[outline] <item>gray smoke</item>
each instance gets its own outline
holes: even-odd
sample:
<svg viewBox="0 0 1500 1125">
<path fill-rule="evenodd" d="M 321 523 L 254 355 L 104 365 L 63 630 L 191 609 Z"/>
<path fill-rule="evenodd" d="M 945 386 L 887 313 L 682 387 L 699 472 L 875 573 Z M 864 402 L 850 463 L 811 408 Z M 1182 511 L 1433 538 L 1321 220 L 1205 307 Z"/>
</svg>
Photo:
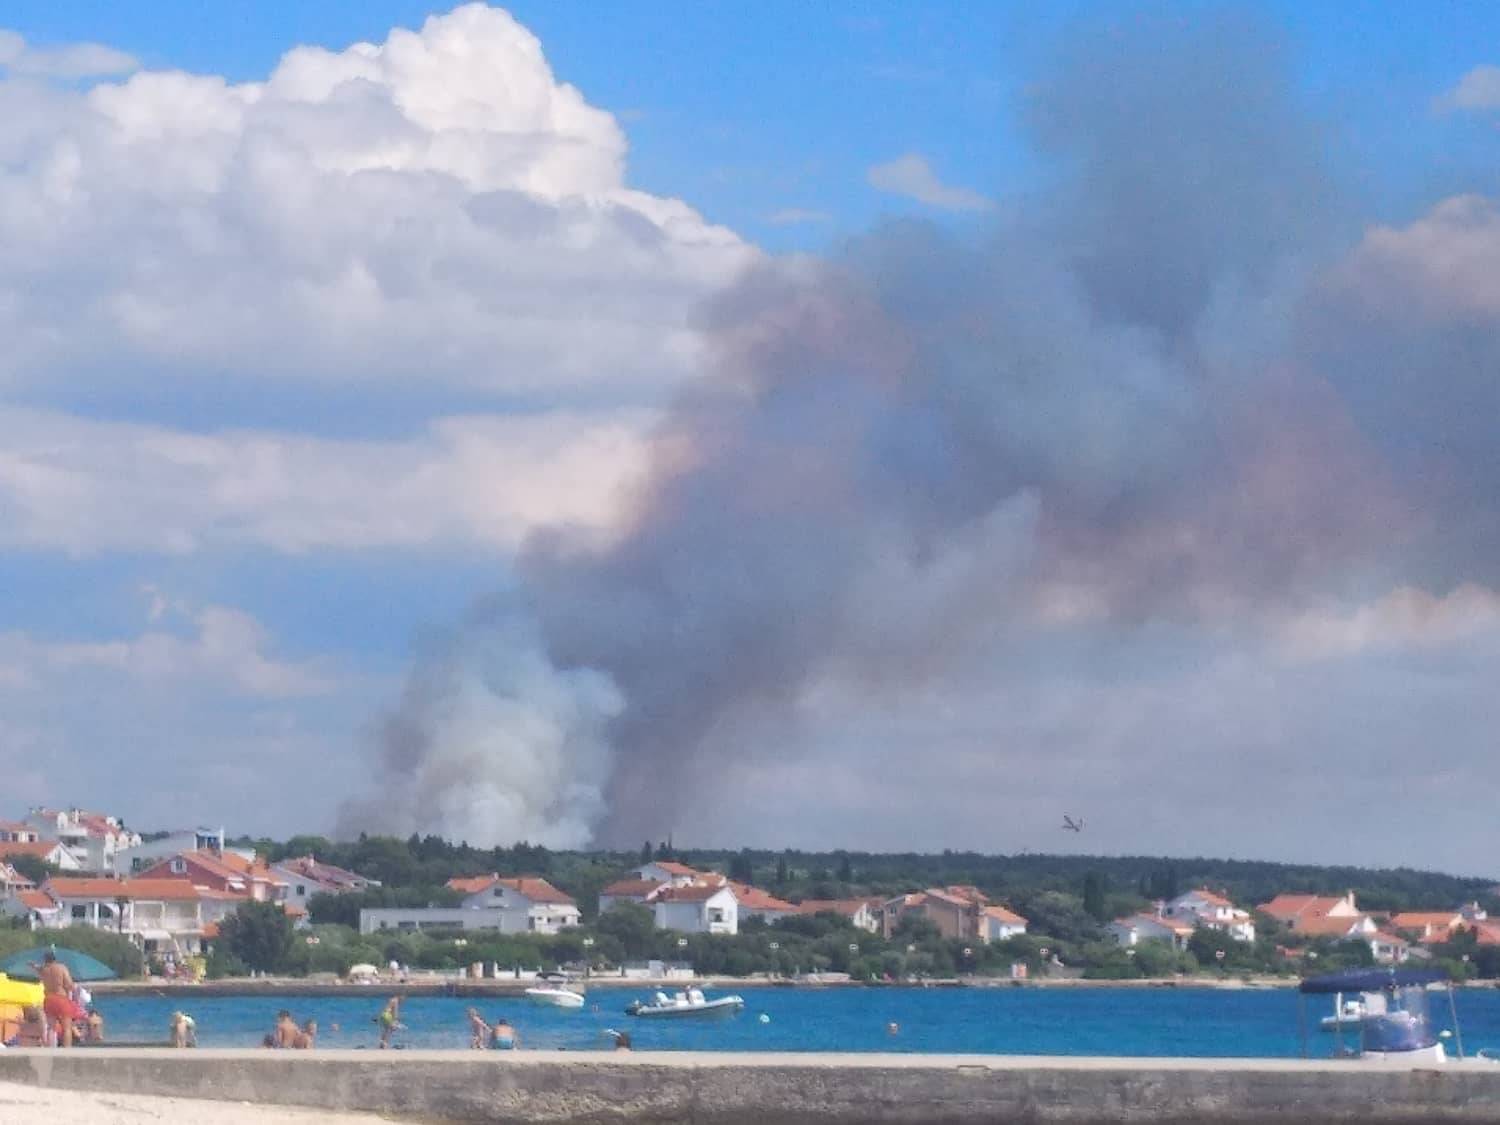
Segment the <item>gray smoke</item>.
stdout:
<svg viewBox="0 0 1500 1125">
<path fill-rule="evenodd" d="M 713 368 L 655 435 L 652 470 L 620 532 L 605 545 L 559 532 L 537 537 L 520 556 L 517 586 L 478 609 L 420 664 L 382 742 L 382 799 L 347 809 L 344 826 L 443 832 L 477 842 L 634 843 L 668 832 L 680 806 L 734 765 L 775 757 L 808 698 L 833 681 L 879 708 L 964 664 L 977 649 L 1050 620 L 1185 620 L 1302 600 L 1378 568 L 1398 574 L 1422 529 L 1411 500 L 1414 454 L 1393 461 L 1388 437 L 1417 388 L 1370 351 L 1368 319 L 1328 272 L 1362 229 L 1342 202 L 1323 129 L 1295 103 L 1282 46 L 1265 29 L 1234 17 L 1177 18 L 1079 32 L 1023 107 L 1039 149 L 1054 162 L 1056 186 L 1003 208 L 1006 220 L 978 234 L 950 234 L 918 222 L 885 225 L 821 264 L 774 263 L 745 278 L 703 314 Z M 1372 363 L 1390 377 L 1347 398 L 1354 363 Z"/>
</svg>

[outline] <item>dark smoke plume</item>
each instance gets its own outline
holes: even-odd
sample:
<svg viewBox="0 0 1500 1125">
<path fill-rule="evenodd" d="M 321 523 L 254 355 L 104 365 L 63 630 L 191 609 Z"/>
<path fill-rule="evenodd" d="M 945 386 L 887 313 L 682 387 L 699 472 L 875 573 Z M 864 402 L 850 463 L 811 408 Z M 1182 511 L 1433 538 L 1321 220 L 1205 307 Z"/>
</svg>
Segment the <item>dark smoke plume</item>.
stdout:
<svg viewBox="0 0 1500 1125">
<path fill-rule="evenodd" d="M 1332 267 L 1360 230 L 1342 206 L 1323 130 L 1297 105 L 1276 37 L 1236 17 L 1144 21 L 1076 37 L 1024 108 L 1040 150 L 1056 163 L 1056 186 L 1003 209 L 1008 219 L 978 234 L 950 234 L 917 222 L 883 226 L 825 263 L 771 263 L 722 296 L 703 316 L 713 367 L 654 435 L 652 470 L 617 533 L 604 544 L 558 532 L 536 538 L 521 555 L 516 588 L 480 607 L 417 669 L 383 741 L 381 799 L 347 809 L 346 827 L 441 831 L 477 842 L 635 843 L 671 828 L 677 806 L 750 755 L 776 756 L 780 739 L 743 734 L 788 729 L 806 698 L 830 677 L 867 695 L 871 709 L 893 706 L 903 690 L 946 674 L 995 638 L 1077 620 L 1201 619 L 1270 604 L 1292 606 L 1365 566 L 1374 549 L 1422 535 L 1402 463 L 1392 461 L 1384 429 L 1405 385 L 1373 389 L 1380 402 L 1351 415 L 1340 371 L 1316 366 L 1340 349 L 1352 302 Z"/>
</svg>

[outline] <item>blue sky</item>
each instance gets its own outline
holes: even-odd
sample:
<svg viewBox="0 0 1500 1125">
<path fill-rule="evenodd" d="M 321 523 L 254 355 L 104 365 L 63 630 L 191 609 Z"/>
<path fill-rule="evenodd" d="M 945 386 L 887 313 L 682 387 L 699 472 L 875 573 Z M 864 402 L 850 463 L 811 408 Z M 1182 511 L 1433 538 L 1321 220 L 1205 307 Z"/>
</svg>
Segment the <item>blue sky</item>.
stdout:
<svg viewBox="0 0 1500 1125">
<path fill-rule="evenodd" d="M 623 115 L 630 135 L 632 180 L 649 191 L 686 197 L 707 214 L 773 249 L 817 249 L 909 208 L 865 184 L 866 168 L 911 150 L 925 153 L 944 180 L 1001 196 L 1036 187 L 1041 175 L 1016 119 L 1027 83 L 1071 27 L 1147 10 L 1143 6 L 1081 3 L 809 4 L 786 0 L 753 5 L 713 1 L 688 5 L 516 3 L 509 9 L 541 38 L 557 76 L 582 88 L 594 103 Z M 1500 13 L 1483 4 L 1428 5 L 1419 3 L 1282 3 L 1247 6 L 1284 30 L 1295 76 L 1333 136 L 1380 171 L 1368 186 L 1393 214 L 1409 209 L 1445 185 L 1495 179 L 1494 130 L 1464 121 L 1435 127 L 1430 101 L 1486 56 L 1486 47 L 1500 37 Z M 134 5 L 83 2 L 65 5 L 20 0 L 7 6 L 7 24 L 40 44 L 93 39 L 123 48 L 150 66 L 179 67 L 247 81 L 264 76 L 290 44 L 314 43 L 336 48 L 358 40 L 380 40 L 392 26 L 415 26 L 438 9 L 423 3 L 333 0 L 315 5 L 156 2 Z M 827 221 L 781 226 L 765 220 L 791 209 L 822 212 Z M 1224 9 L 1204 2 L 1178 11 Z"/>
<path fill-rule="evenodd" d="M 1212 715 L 1183 707 L 1160 732 L 1141 710 L 1200 692 L 1253 729 L 1267 711 L 1297 717 L 1249 742 L 1223 736 L 1235 766 L 1307 755 L 1338 724 L 1308 698 L 1391 697 L 1390 732 L 1454 694 L 1478 713 L 1496 653 L 1453 621 L 1500 619 L 1500 578 L 1484 571 L 1489 511 L 1460 486 L 1485 472 L 1441 402 L 1473 415 L 1486 359 L 1489 199 L 1500 193 L 1500 84 L 1482 69 L 1500 59 L 1500 9 L 1476 5 L 1350 4 L 1175 5 L 1166 12 L 1104 4 L 529 3 L 460 13 L 409 2 L 59 4 L 11 0 L 0 22 L 0 240 L 0 334 L 0 617 L 0 759 L 20 802 L 117 803 L 127 819 L 162 827 L 181 810 L 253 831 L 327 830 L 364 777 L 420 795 L 365 816 L 371 826 L 571 843 L 620 822 L 614 722 L 671 691 L 633 678 L 645 657 L 591 631 L 596 620 L 641 624 L 665 589 L 689 607 L 776 588 L 749 616 L 772 618 L 800 595 L 879 588 L 879 614 L 806 658 L 808 679 L 728 702 L 705 721 L 715 744 L 684 772 L 737 758 L 746 814 L 732 823 L 660 825 L 709 843 L 1047 848 L 1061 794 L 1041 780 L 1025 815 L 998 827 L 980 799 L 1061 745 L 1079 748 L 1106 801 L 1137 753 L 1181 773 L 1188 743 L 1218 745 Z M 871 402 L 772 395 L 745 425 L 746 446 L 804 441 L 814 483 L 827 445 L 848 455 L 865 490 L 939 460 L 1023 476 L 931 542 L 946 513 L 829 510 L 829 541 L 898 529 L 857 573 L 828 574 L 753 528 L 713 522 L 740 499 L 714 490 L 746 478 L 739 445 L 700 449 L 706 512 L 642 483 L 674 455 L 652 429 L 682 392 L 780 384 L 765 354 L 740 347 L 768 322 L 813 357 L 832 346 L 736 286 L 749 269 L 796 295 L 814 267 L 798 255 L 838 262 L 878 293 L 857 315 L 832 282 L 807 298 L 840 325 L 835 368 L 905 381 L 915 413 L 886 420 L 880 458 L 821 433 Z M 1027 611 L 989 606 L 990 643 L 974 651 L 927 634 L 974 581 L 975 560 L 1004 573 L 1028 559 Z M 972 393 L 966 373 L 1011 365 L 1046 375 L 972 407 L 1012 444 L 984 459 L 941 416 Z M 1126 148 L 1088 116 L 1157 72 L 1202 80 L 1184 53 L 1226 64 L 1223 84 L 1144 93 L 1161 117 L 1106 126 L 1134 137 Z M 935 827 L 909 792 L 912 743 L 953 747 L 952 817 Z M 1160 822 L 1142 839 L 1138 816 L 1091 816 L 1102 850 L 1173 849 L 1175 806 L 1154 789 L 1139 796 Z M 424 776 L 386 776 L 379 722 L 401 707 L 437 748 Z M 1359 859 L 1357 842 L 1312 832 L 1270 843 L 1231 833 L 1218 846 L 1235 853 Z M 952 648 L 966 659 L 887 711 L 876 649 L 924 669 Z M 1340 480 L 1397 545 L 1353 550 L 1365 526 L 1304 496 Z M 1030 115 L 1068 102 L 1060 81 L 1082 92 L 1066 155 L 1038 150 Z M 1286 106 L 1287 137 L 1236 134 L 1236 98 Z M 1415 483 L 1459 507 L 1442 542 L 1404 507 Z M 1151 156 L 1105 189 L 1086 158 L 1094 143 Z M 729 668 L 751 662 L 732 620 L 701 635 Z M 716 537 L 728 543 L 715 576 L 679 570 L 679 554 Z M 779 790 L 791 778 L 805 795 L 851 784 L 826 822 Z M 1224 817 L 1223 797 L 1186 789 L 1200 828 Z M 472 800 L 428 784 L 459 769 L 482 775 Z M 1203 476 L 1213 516 L 1161 485 Z M 586 536 L 577 556 L 536 546 L 558 525 Z M 1189 335 L 1150 305 L 1156 285 L 1193 318 Z M 1444 460 L 1413 468 L 1390 450 L 1447 443 Z M 1430 782 L 1443 795 L 1485 782 L 1476 765 Z M 1413 403 L 1409 383 L 1447 379 L 1456 389 Z M 1477 720 L 1454 739 L 1461 759 L 1483 743 Z M 1191 545 L 1146 575 L 1160 540 Z M 917 480 L 894 495 L 941 494 L 947 480 Z M 1252 580 L 1239 554 L 1262 555 L 1273 578 Z M 677 618 L 655 624 L 664 638 L 700 635 Z M 1266 544 L 1286 530 L 1333 546 Z M 590 675 L 553 663 L 571 644 Z M 266 780 L 306 770 L 310 784 L 287 789 Z M 580 584 L 557 602 L 552 571 Z M 1198 213 L 1224 220 L 1195 243 Z M 1195 430 L 1191 463 L 1171 435 Z"/>
</svg>

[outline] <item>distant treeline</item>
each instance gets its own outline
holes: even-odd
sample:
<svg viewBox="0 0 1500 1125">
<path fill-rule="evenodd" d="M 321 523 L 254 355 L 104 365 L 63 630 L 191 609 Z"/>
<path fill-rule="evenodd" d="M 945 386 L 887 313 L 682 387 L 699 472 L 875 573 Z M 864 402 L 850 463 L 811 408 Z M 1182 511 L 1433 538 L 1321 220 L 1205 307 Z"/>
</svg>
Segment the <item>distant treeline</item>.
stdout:
<svg viewBox="0 0 1500 1125">
<path fill-rule="evenodd" d="M 556 851 L 526 843 L 486 849 L 415 834 L 407 839 L 373 836 L 338 843 L 319 836 L 298 836 L 286 841 L 239 839 L 274 858 L 309 854 L 383 882 L 385 897 L 404 905 L 443 900 L 442 884 L 453 876 L 486 873 L 543 875 L 576 898 L 586 917 L 592 916 L 600 888 L 647 858 L 673 858 L 701 868 L 718 870 L 792 900 L 894 894 L 930 886 L 970 884 L 1026 913 L 1027 904 L 1058 893 L 1075 898 L 1101 920 L 1199 886 L 1220 890 L 1241 906 L 1252 907 L 1280 893 L 1355 893 L 1363 910 L 1382 911 L 1450 908 L 1474 899 L 1500 911 L 1492 880 L 1402 868 L 1382 869 L 1204 858 L 1120 857 L 1027 854 L 1010 856 L 950 851 L 935 854 L 692 849 L 649 843 L 634 851 Z"/>
</svg>

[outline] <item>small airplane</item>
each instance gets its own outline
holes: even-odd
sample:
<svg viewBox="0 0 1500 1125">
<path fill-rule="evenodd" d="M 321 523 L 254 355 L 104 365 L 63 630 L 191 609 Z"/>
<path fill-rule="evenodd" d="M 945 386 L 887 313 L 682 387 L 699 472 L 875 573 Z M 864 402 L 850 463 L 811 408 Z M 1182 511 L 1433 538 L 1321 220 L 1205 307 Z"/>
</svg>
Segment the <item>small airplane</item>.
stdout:
<svg viewBox="0 0 1500 1125">
<path fill-rule="evenodd" d="M 1084 826 L 1084 820 L 1081 816 L 1077 820 L 1064 813 L 1063 820 L 1062 829 L 1076 833 L 1080 833 Z"/>
</svg>

